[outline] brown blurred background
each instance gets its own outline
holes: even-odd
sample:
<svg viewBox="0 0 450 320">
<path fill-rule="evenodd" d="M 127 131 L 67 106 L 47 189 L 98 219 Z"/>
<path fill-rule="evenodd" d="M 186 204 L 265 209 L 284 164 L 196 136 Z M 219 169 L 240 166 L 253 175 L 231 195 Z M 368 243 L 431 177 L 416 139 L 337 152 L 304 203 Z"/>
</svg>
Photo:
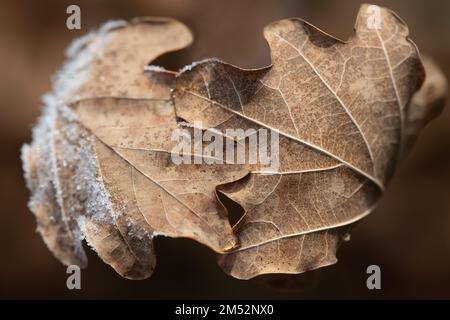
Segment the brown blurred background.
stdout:
<svg viewBox="0 0 450 320">
<path fill-rule="evenodd" d="M 35 219 L 26 206 L 29 194 L 24 184 L 19 156 L 20 145 L 30 140 L 30 129 L 40 112 L 40 96 L 51 89 L 51 76 L 63 62 L 63 51 L 70 41 L 97 26 L 105 20 L 149 15 L 174 17 L 188 25 L 195 34 L 195 44 L 180 54 L 173 54 L 159 60 L 160 64 L 176 69 L 195 60 L 215 56 L 242 67 L 261 67 L 270 63 L 268 48 L 262 36 L 262 28 L 271 21 L 294 16 L 301 17 L 330 33 L 344 39 L 351 33 L 360 1 L 228 0 L 127 0 L 43 1 L 1 0 L 0 5 L 0 200 L 0 298 L 271 298 L 450 298 L 450 111 L 447 106 L 442 115 L 425 129 L 412 153 L 398 172 L 377 210 L 354 229 L 351 241 L 343 245 L 338 253 L 339 264 L 294 278 L 295 288 L 276 289 L 259 280 L 241 281 L 226 276 L 216 264 L 214 254 L 207 249 L 188 240 L 157 238 L 158 265 L 152 277 L 144 281 L 124 280 L 90 251 L 88 268 L 82 272 L 82 290 L 67 291 L 65 268 L 52 256 L 35 230 Z M 450 78 L 450 1 L 403 0 L 399 1 L 373 1 L 396 11 L 409 25 L 413 39 L 422 51 L 431 54 Z M 82 31 L 66 30 L 66 9 L 69 4 L 79 4 L 82 14 Z M 366 267 L 371 264 L 380 265 L 382 273 L 382 290 L 369 291 L 366 287 Z"/>
</svg>

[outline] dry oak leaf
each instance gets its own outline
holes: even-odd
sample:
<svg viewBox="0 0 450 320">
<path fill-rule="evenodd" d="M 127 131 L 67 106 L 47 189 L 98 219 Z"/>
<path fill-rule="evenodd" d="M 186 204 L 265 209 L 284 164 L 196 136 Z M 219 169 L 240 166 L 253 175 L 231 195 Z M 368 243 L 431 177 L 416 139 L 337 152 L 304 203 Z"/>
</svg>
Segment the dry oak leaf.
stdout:
<svg viewBox="0 0 450 320">
<path fill-rule="evenodd" d="M 33 131 L 33 143 L 22 148 L 22 156 L 27 184 L 32 194 L 29 205 L 36 217 L 38 229 L 48 247 L 61 262 L 67 265 L 75 264 L 85 268 L 87 261 L 82 244 L 84 238 L 101 258 L 123 276 L 130 278 L 146 278 L 152 273 L 155 263 L 152 242 L 145 240 L 153 238 L 154 230 L 138 215 L 133 213 L 133 202 L 121 206 L 114 202 L 107 191 L 99 166 L 101 158 L 96 156 L 96 149 L 103 147 L 92 133 L 79 123 L 68 105 L 98 97 L 119 97 L 123 99 L 170 99 L 169 83 L 173 80 L 173 75 L 164 76 L 153 82 L 142 69 L 149 60 L 169 51 L 183 48 L 192 41 L 191 35 L 185 26 L 173 20 L 161 18 L 152 18 L 128 22 L 116 21 L 105 23 L 100 29 L 74 41 L 67 51 L 68 60 L 55 77 L 52 92 L 44 96 L 45 109 Z M 146 37 L 147 33 L 158 36 Z M 128 214 L 123 214 L 127 206 Z"/>
<path fill-rule="evenodd" d="M 157 235 L 192 238 L 209 246 L 214 250 L 222 252 L 236 245 L 237 240 L 228 221 L 225 208 L 216 200 L 216 186 L 221 183 L 235 181 L 249 173 L 245 166 L 231 166 L 225 165 L 207 166 L 193 165 L 177 166 L 171 160 L 170 152 L 176 142 L 169 138 L 178 126 L 170 96 L 170 85 L 174 80 L 174 73 L 154 68 L 144 71 L 148 58 L 153 59 L 163 53 L 188 45 L 191 41 L 190 32 L 181 23 L 168 19 L 152 18 L 125 23 L 120 21 L 106 24 L 99 30 L 74 43 L 69 50 L 69 60 L 57 76 L 53 92 L 45 97 L 46 108 L 42 117 L 33 131 L 33 144 L 25 145 L 22 153 L 27 182 L 32 194 L 30 208 L 36 215 L 39 231 L 50 249 L 62 263 L 85 266 L 87 262 L 82 246 L 82 240 L 86 239 L 102 259 L 123 276 L 134 280 L 151 276 L 156 261 L 153 250 L 152 238 Z"/>
<path fill-rule="evenodd" d="M 279 131 L 280 137 L 280 169 L 271 175 L 262 174 L 258 167 L 254 167 L 248 177 L 221 188 L 221 192 L 245 208 L 245 215 L 234 228 L 240 240 L 240 247 L 219 257 L 219 263 L 226 272 L 235 277 L 245 279 L 268 273 L 298 273 L 335 263 L 337 246 L 347 233 L 349 227 L 372 211 L 384 190 L 405 147 L 405 140 L 414 136 L 423 125 L 414 127 L 411 114 L 416 113 L 417 105 L 409 105 L 409 101 L 424 80 L 424 72 L 416 46 L 408 37 L 408 30 L 404 22 L 390 10 L 380 8 L 381 28 L 372 28 L 367 22 L 371 11 L 363 4 L 358 15 L 354 34 L 346 43 L 328 35 L 301 19 L 280 20 L 265 27 L 264 34 L 271 48 L 272 66 L 257 70 L 245 70 L 217 60 L 204 61 L 182 72 L 177 76 L 174 100 L 177 115 L 188 122 L 200 121 L 208 128 L 252 128 L 256 130 L 263 128 Z M 425 121 L 422 114 L 419 119 Z"/>
<path fill-rule="evenodd" d="M 246 279 L 266 273 L 299 273 L 334 263 L 337 248 L 353 223 L 370 213 L 382 193 L 398 162 L 427 121 L 441 109 L 446 95 L 445 79 L 431 63 L 424 64 L 433 74 L 410 100 L 423 81 L 424 73 L 416 47 L 408 38 L 408 28 L 394 13 L 381 7 L 381 29 L 368 28 L 368 6 L 361 6 L 356 25 L 356 34 L 347 43 L 337 40 L 299 19 L 282 20 L 268 26 L 264 33 L 271 47 L 273 65 L 259 70 L 244 70 L 216 60 L 206 60 L 186 67 L 177 73 L 146 65 L 160 55 L 187 46 L 193 40 L 190 31 L 179 22 L 165 18 L 151 18 L 107 23 L 98 30 L 74 42 L 68 50 L 68 61 L 56 76 L 52 92 L 44 97 L 45 109 L 33 132 L 33 143 L 23 147 L 22 156 L 27 184 L 32 194 L 29 205 L 36 217 L 39 231 L 48 247 L 62 263 L 86 266 L 87 262 L 82 243 L 84 238 L 105 263 L 109 264 L 124 277 L 138 279 L 150 276 L 155 266 L 153 238 L 159 235 L 192 238 L 219 253 L 219 263 L 226 272 L 235 277 Z M 268 128 L 280 132 L 279 170 L 262 175 L 259 165 L 213 164 L 173 164 L 170 153 L 176 143 L 170 137 L 177 128 L 192 132 L 195 121 L 201 121 L 205 130 Z M 219 194 L 243 207 L 246 213 L 234 227 L 228 221 L 229 201 L 220 202 Z M 185 155 L 194 158 L 199 156 L 192 150 Z"/>
</svg>

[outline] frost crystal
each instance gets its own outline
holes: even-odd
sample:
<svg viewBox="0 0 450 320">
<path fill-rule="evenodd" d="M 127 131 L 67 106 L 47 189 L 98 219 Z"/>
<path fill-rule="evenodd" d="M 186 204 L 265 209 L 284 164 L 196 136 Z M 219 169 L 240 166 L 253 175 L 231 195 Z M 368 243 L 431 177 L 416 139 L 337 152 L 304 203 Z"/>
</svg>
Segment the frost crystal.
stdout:
<svg viewBox="0 0 450 320">
<path fill-rule="evenodd" d="M 103 47 L 112 39 L 109 31 L 126 25 L 126 21 L 109 21 L 97 30 L 73 41 L 66 51 L 67 61 L 61 68 L 53 79 L 53 90 L 42 97 L 44 108 L 42 114 L 32 132 L 33 142 L 22 147 L 21 154 L 27 186 L 33 192 L 28 205 L 36 216 L 39 231 L 50 250 L 66 265 L 75 264 L 84 267 L 87 261 L 82 245 L 86 230 L 86 219 L 91 219 L 91 231 L 95 233 L 96 223 L 115 225 L 109 195 L 104 186 L 98 170 L 98 165 L 95 153 L 95 138 L 76 122 L 77 117 L 67 105 L 66 101 L 77 99 L 76 93 L 89 78 L 92 63 L 99 58 Z M 64 156 L 58 158 L 58 153 Z M 64 179 L 63 185 L 60 179 Z"/>
</svg>

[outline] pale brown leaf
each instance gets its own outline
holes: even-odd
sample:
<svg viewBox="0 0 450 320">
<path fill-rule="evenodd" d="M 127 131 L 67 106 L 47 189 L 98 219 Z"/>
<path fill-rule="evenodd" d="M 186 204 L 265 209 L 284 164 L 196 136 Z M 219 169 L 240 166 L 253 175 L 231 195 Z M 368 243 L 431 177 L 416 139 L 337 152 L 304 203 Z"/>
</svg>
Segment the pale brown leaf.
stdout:
<svg viewBox="0 0 450 320">
<path fill-rule="evenodd" d="M 266 27 L 264 34 L 271 48 L 273 66 L 260 70 L 244 70 L 216 60 L 202 62 L 178 75 L 174 98 L 177 115 L 189 122 L 202 121 L 206 127 L 270 129 L 280 131 L 280 169 L 272 175 L 262 174 L 258 168 L 253 168 L 250 177 L 220 190 L 245 208 L 245 216 L 235 228 L 242 246 L 218 260 L 225 271 L 236 277 L 245 279 L 266 273 L 299 273 L 336 262 L 335 253 L 342 234 L 339 230 L 361 219 L 373 210 L 395 168 L 405 143 L 405 119 L 409 114 L 406 107 L 412 95 L 422 84 L 424 73 L 416 47 L 408 37 L 408 28 L 395 14 L 386 9 L 381 9 L 381 29 L 368 28 L 367 6 L 361 6 L 355 26 L 355 35 L 345 42 L 331 37 L 301 19 L 280 20 Z"/>
<path fill-rule="evenodd" d="M 347 41 L 338 40 L 300 19 L 286 19 L 271 24 L 263 31 L 271 49 L 272 65 L 261 69 L 247 70 L 213 59 L 195 63 L 175 72 L 147 64 L 162 54 L 185 47 L 193 41 L 190 31 L 179 22 L 165 18 L 151 18 L 107 23 L 98 30 L 74 42 L 68 50 L 68 61 L 57 75 L 52 92 L 45 97 L 45 111 L 33 131 L 33 143 L 23 147 L 22 156 L 27 184 L 32 194 L 29 205 L 36 217 L 39 231 L 48 247 L 61 262 L 86 267 L 87 261 L 82 245 L 83 238 L 97 252 L 100 258 L 123 276 L 134 280 L 149 277 L 157 264 L 152 239 L 157 236 L 188 237 L 207 246 L 219 254 L 219 263 L 225 272 L 237 278 L 246 279 L 269 273 L 300 273 L 335 263 L 337 250 L 341 242 L 348 239 L 352 225 L 370 213 L 382 195 L 400 159 L 407 153 L 423 126 L 441 111 L 446 95 L 446 81 L 436 66 L 425 58 L 426 80 L 420 91 L 425 74 L 416 46 L 410 39 L 406 24 L 388 9 L 380 8 L 381 22 L 379 30 L 367 24 L 370 12 L 364 4 L 358 15 L 353 36 Z M 276 130 L 280 136 L 278 169 L 266 172 L 261 165 L 247 162 L 243 164 L 175 164 L 170 154 L 177 142 L 172 139 L 173 132 L 181 129 L 192 135 L 199 122 L 205 130 L 221 132 L 226 142 L 233 138 L 223 134 L 225 129 Z M 246 212 L 233 227 L 229 221 L 230 200 L 236 203 Z M 193 147 L 182 154 L 191 159 L 201 158 Z M 244 144 L 246 140 L 234 140 L 234 144 Z"/>
</svg>

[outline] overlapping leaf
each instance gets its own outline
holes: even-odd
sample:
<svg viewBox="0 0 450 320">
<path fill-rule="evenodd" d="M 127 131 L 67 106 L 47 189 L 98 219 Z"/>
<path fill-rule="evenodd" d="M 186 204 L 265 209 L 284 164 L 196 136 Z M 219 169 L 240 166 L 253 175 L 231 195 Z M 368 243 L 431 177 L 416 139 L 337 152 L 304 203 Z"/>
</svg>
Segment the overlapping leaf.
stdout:
<svg viewBox="0 0 450 320">
<path fill-rule="evenodd" d="M 176 142 L 171 140 L 172 133 L 178 127 L 170 97 L 170 85 L 173 81 L 174 73 L 158 70 L 144 72 L 147 57 L 153 58 L 162 53 L 187 45 L 191 38 L 189 31 L 182 25 L 171 20 L 156 19 L 109 25 L 85 39 L 83 43 L 75 43 L 77 51 L 73 58 L 64 68 L 55 86 L 59 90 L 48 97 L 47 110 L 37 127 L 31 147 L 24 147 L 25 170 L 30 178 L 34 171 L 41 175 L 36 183 L 49 182 L 44 186 L 32 187 L 33 195 L 30 208 L 37 213 L 47 209 L 37 217 L 41 233 L 49 247 L 63 263 L 83 265 L 87 263 L 81 244 L 83 236 L 106 263 L 110 264 L 121 274 L 130 278 L 142 278 L 151 275 L 155 262 L 151 239 L 156 235 L 192 238 L 221 253 L 236 245 L 237 239 L 233 234 L 223 207 L 216 199 L 215 189 L 218 184 L 238 180 L 249 172 L 244 166 L 234 166 L 224 171 L 224 165 L 203 167 L 198 165 L 178 166 L 171 162 L 171 150 Z M 82 80 L 66 87 L 67 76 L 72 73 Z M 42 164 L 28 160 L 40 157 L 41 146 L 47 147 Z M 40 134 L 41 127 L 48 131 L 48 137 Z M 53 166 L 43 167 L 53 161 Z"/>
<path fill-rule="evenodd" d="M 410 41 L 406 25 L 390 10 L 379 8 L 380 26 L 368 23 L 373 12 L 362 5 L 355 26 L 356 33 L 346 42 L 333 38 L 300 19 L 281 20 L 266 27 L 264 33 L 271 49 L 272 65 L 263 69 L 245 70 L 217 60 L 206 60 L 183 69 L 178 73 L 145 65 L 161 54 L 182 48 L 191 42 L 192 36 L 185 26 L 173 20 L 161 18 L 109 23 L 97 31 L 75 42 L 69 50 L 69 60 L 56 78 L 53 92 L 46 97 L 46 109 L 33 133 L 33 143 L 23 149 L 24 170 L 32 196 L 30 207 L 36 216 L 40 233 L 55 256 L 64 263 L 85 266 L 87 262 L 82 245 L 83 237 L 96 250 L 101 258 L 123 276 L 135 279 L 148 277 L 154 268 L 153 236 L 190 237 L 219 253 L 219 263 L 225 271 L 235 277 L 247 279 L 265 273 L 299 273 L 334 263 L 336 251 L 341 241 L 347 239 L 351 225 L 371 212 L 383 192 L 397 164 L 430 116 L 430 110 L 438 110 L 446 91 L 443 77 L 430 77 L 412 101 L 425 76 L 416 46 Z M 206 131 L 223 132 L 228 129 L 274 130 L 280 134 L 278 170 L 267 172 L 259 164 L 175 164 L 170 157 L 176 142 L 171 139 L 173 131 L 182 128 L 190 133 L 199 122 Z M 229 224 L 227 203 L 219 201 L 218 193 L 242 206 L 246 213 L 234 227 Z M 185 156 L 201 157 L 191 149 Z M 438 89 L 433 96 L 428 94 L 430 86 Z M 430 65 L 433 74 L 439 74 L 436 68 Z M 235 140 L 236 145 L 247 140 Z"/>
</svg>

